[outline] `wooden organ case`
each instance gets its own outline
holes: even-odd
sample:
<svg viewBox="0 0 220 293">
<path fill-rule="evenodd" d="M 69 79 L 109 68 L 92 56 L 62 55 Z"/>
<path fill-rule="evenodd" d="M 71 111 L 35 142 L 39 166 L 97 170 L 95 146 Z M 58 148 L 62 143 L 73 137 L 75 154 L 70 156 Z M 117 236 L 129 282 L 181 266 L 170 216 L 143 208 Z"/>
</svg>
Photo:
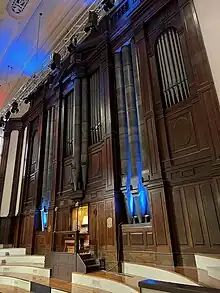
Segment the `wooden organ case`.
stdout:
<svg viewBox="0 0 220 293">
<path fill-rule="evenodd" d="M 84 42 L 84 49 L 71 54 L 64 61 L 61 69 L 54 70 L 46 82 L 30 98 L 30 109 L 22 119 L 23 125 L 28 125 L 28 147 L 26 168 L 22 189 L 22 202 L 19 213 L 15 220 L 17 232 L 14 241 L 16 245 L 27 247 L 29 253 L 47 254 L 51 251 L 63 252 L 63 234 L 71 235 L 73 229 L 71 214 L 76 205 L 88 205 L 88 221 L 90 248 L 98 258 L 104 257 L 109 268 L 122 261 L 144 264 L 173 266 L 194 265 L 194 252 L 220 253 L 220 225 L 219 192 L 220 160 L 219 105 L 192 0 L 157 0 L 137 1 L 124 0 L 102 19 L 96 32 L 91 32 Z M 149 220 L 144 222 L 138 203 L 139 193 L 139 183 L 145 191 L 148 204 L 145 213 Z M 47 212 L 43 229 L 39 220 L 43 205 Z M 135 212 L 130 213 L 130 205 L 126 195 L 129 189 Z M 1 169 L 1 180 L 4 180 L 4 163 Z M 138 140 L 139 156 L 136 152 L 136 144 Z M 4 148 L 8 149 L 6 138 Z M 141 171 L 136 167 L 141 163 Z"/>
</svg>

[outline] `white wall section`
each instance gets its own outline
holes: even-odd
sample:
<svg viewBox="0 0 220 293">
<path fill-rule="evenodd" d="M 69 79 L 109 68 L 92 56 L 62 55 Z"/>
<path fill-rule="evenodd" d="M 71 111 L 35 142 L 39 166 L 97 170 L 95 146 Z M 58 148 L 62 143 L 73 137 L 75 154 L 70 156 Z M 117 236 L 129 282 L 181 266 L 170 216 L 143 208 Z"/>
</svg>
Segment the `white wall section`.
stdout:
<svg viewBox="0 0 220 293">
<path fill-rule="evenodd" d="M 5 176 L 3 191 L 3 195 L 1 204 L 0 217 L 7 217 L 9 213 L 10 207 L 11 198 L 13 182 L 15 165 L 17 148 L 19 132 L 18 130 L 14 130 L 11 132 L 9 148 L 8 154 L 6 171 Z"/>
<path fill-rule="evenodd" d="M 20 202 L 21 195 L 22 181 L 24 172 L 25 162 L 26 149 L 27 137 L 27 126 L 24 131 L 23 143 L 22 148 L 21 162 L 20 167 L 19 178 L 17 194 L 16 207 L 15 213 L 16 217 L 18 215 Z"/>
<path fill-rule="evenodd" d="M 220 19 L 219 15 L 220 7 L 220 0 L 211 0 L 207 2 L 207 0 L 194 0 L 194 4 L 199 23 L 204 42 L 206 50 L 214 81 L 219 101 L 220 101 L 220 60 L 219 56 L 220 48 L 220 40 L 218 32 L 220 25 Z"/>
</svg>

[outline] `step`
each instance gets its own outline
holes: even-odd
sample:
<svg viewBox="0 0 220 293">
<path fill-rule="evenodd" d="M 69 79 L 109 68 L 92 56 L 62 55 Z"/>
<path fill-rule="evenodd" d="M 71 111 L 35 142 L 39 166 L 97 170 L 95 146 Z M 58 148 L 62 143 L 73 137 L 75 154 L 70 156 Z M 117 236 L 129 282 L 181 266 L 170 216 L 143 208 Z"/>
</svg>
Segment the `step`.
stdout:
<svg viewBox="0 0 220 293">
<path fill-rule="evenodd" d="M 0 284 L 0 292 L 3 293 L 31 293 L 31 292 L 26 290 L 15 287 L 16 286 L 4 285 Z"/>
<path fill-rule="evenodd" d="M 0 248 L 0 256 L 4 256 L 8 255 L 13 256 L 17 256 L 26 255 L 26 248 Z"/>
<path fill-rule="evenodd" d="M 86 266 L 96 264 L 96 259 L 91 257 L 92 258 L 84 259 L 83 258 L 83 262 L 84 262 Z"/>
<path fill-rule="evenodd" d="M 26 266 L 10 265 L 1 265 L 0 268 L 0 273 L 15 273 L 30 274 L 36 276 L 44 277 L 49 278 L 50 278 L 51 274 L 51 270 L 48 268 L 39 268 L 30 266 Z"/>
<path fill-rule="evenodd" d="M 92 257 L 91 254 L 92 253 L 81 253 L 79 254 L 81 258 L 81 259 L 86 260 L 84 259 L 88 259 Z"/>
<path fill-rule="evenodd" d="M 30 291 L 31 287 L 31 282 L 29 281 L 22 280 L 14 277 L 6 276 L 0 276 L 0 285 L 7 285 L 12 286 L 29 291 Z"/>
<path fill-rule="evenodd" d="M 216 255 L 210 254 L 195 254 L 195 258 L 196 264 L 197 269 L 199 269 L 203 270 L 208 271 L 208 267 L 220 267 L 220 257 L 217 253 Z"/>
<path fill-rule="evenodd" d="M 90 273 L 93 272 L 101 270 L 100 269 L 99 265 L 95 263 L 95 264 L 90 265 L 86 266 L 86 273 Z"/>
<path fill-rule="evenodd" d="M 208 275 L 213 278 L 217 280 L 220 280 L 220 266 L 218 267 L 207 267 L 208 271 Z"/>
<path fill-rule="evenodd" d="M 5 248 L 13 248 L 13 245 L 11 244 L 0 244 L 0 249 Z"/>
<path fill-rule="evenodd" d="M 41 255 L 25 255 L 21 256 L 0 256 L 0 264 L 5 265 L 14 265 L 18 264 L 27 265 L 33 266 L 44 267 L 45 261 L 45 256 Z"/>
<path fill-rule="evenodd" d="M 178 273 L 169 271 L 164 269 L 148 266 L 135 264 L 126 262 L 124 262 L 123 265 L 123 272 L 125 275 L 141 277 L 144 279 L 151 279 L 159 281 L 175 283 L 183 284 L 188 285 L 198 286 L 198 284 L 197 283 L 182 275 Z"/>
<path fill-rule="evenodd" d="M 105 290 L 106 290 L 113 293 L 119 293 L 117 292 L 124 293 L 135 293 L 139 292 L 138 288 L 134 288 L 130 286 L 124 282 L 123 281 L 115 280 L 112 278 L 108 278 L 108 274 L 100 274 L 100 277 L 97 272 L 97 275 L 93 274 L 86 274 L 72 273 L 72 283 L 96 289 Z M 111 275 L 110 273 L 109 276 Z"/>
</svg>

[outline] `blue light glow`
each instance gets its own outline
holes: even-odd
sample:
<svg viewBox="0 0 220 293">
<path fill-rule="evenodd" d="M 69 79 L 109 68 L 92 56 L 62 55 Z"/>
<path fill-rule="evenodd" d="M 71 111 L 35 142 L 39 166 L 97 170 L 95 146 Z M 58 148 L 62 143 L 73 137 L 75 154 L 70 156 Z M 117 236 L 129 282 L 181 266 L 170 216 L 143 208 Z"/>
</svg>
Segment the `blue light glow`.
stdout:
<svg viewBox="0 0 220 293">
<path fill-rule="evenodd" d="M 46 200 L 42 198 L 41 211 L 41 216 L 42 230 L 45 231 L 43 230 L 47 229 L 48 221 L 48 213 L 49 205 L 50 205 L 48 200 Z"/>
<path fill-rule="evenodd" d="M 27 42 L 23 40 L 11 45 L 5 54 L 2 60 L 1 61 L 0 67 L 0 71 L 5 72 L 7 71 L 8 65 L 12 66 L 12 70 L 10 72 L 11 75 L 16 75 L 21 72 L 23 71 L 23 74 L 27 76 L 31 76 L 35 73 L 36 74 L 41 70 L 41 66 L 43 62 L 45 59 L 49 54 L 39 50 L 37 56 L 36 53 L 30 58 L 31 54 L 31 50 L 33 50 L 32 45 Z M 3 37 L 1 36 L 2 39 L 4 39 L 4 35 Z"/>
</svg>

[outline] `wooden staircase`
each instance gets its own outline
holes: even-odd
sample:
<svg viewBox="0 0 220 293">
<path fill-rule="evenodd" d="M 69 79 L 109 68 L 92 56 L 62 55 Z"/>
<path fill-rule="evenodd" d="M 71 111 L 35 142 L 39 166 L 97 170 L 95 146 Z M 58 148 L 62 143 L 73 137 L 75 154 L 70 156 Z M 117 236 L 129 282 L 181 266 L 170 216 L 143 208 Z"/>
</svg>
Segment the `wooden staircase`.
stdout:
<svg viewBox="0 0 220 293">
<path fill-rule="evenodd" d="M 84 263 L 86 267 L 86 273 L 90 273 L 93 272 L 98 271 L 100 270 L 100 266 L 97 262 L 97 260 L 90 254 L 92 253 L 82 253 L 84 254 L 80 254 L 80 256 Z"/>
</svg>

